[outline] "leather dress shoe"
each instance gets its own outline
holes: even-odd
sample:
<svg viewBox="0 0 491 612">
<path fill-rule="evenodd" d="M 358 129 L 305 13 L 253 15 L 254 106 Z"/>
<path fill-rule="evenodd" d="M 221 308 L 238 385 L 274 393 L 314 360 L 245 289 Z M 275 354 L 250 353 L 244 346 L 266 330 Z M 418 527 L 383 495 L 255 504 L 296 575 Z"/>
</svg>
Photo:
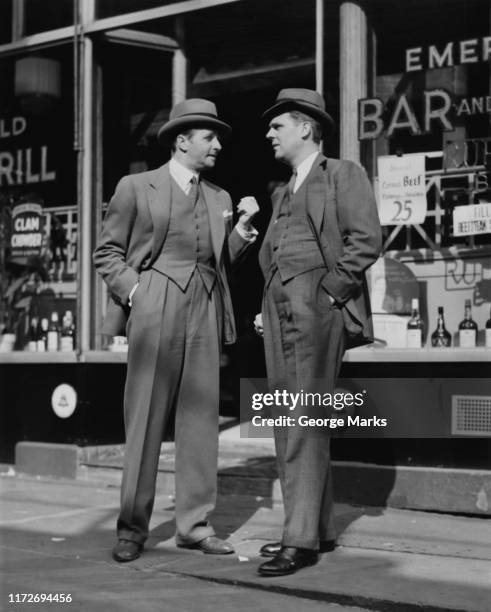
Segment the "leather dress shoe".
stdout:
<svg viewBox="0 0 491 612">
<path fill-rule="evenodd" d="M 279 542 L 264 544 L 260 549 L 261 556 L 268 557 L 273 557 L 280 552 L 283 545 Z M 330 540 L 320 541 L 319 546 L 319 552 L 321 553 L 332 552 L 336 547 L 336 541 L 334 539 Z"/>
<path fill-rule="evenodd" d="M 195 550 L 199 550 L 206 554 L 211 554 L 220 555 L 231 554 L 235 552 L 233 546 L 227 542 L 218 538 L 215 536 L 209 536 L 198 542 L 190 544 L 179 544 L 178 547 Z"/>
<path fill-rule="evenodd" d="M 134 560 L 138 558 L 143 548 L 143 544 L 135 541 L 123 539 L 119 539 L 117 543 L 114 547 L 112 552 L 112 556 L 114 560 L 121 563 L 124 562 L 129 562 Z"/>
<path fill-rule="evenodd" d="M 275 557 L 259 566 L 258 573 L 263 576 L 280 576 L 292 574 L 304 567 L 314 565 L 318 560 L 318 554 L 316 550 L 290 547 L 281 547 L 280 551 Z"/>
</svg>

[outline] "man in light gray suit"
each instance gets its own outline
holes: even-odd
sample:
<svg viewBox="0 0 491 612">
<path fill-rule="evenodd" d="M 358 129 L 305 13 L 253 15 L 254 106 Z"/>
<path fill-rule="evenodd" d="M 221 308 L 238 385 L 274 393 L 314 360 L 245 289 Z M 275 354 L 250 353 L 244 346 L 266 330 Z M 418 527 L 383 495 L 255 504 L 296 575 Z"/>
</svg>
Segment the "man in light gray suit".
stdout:
<svg viewBox="0 0 491 612">
<path fill-rule="evenodd" d="M 264 338 L 269 390 L 318 391 L 319 383 L 325 393 L 333 393 L 345 348 L 372 342 L 372 328 L 365 270 L 377 260 L 381 247 L 381 231 L 373 192 L 365 172 L 354 162 L 326 158 L 320 151 L 321 137 L 332 134 L 333 120 L 327 112 L 321 95 L 309 89 L 285 89 L 280 92 L 275 104 L 263 114 L 269 125 L 268 137 L 274 150 L 275 158 L 292 167 L 292 177 L 287 187 L 279 188 L 273 193 L 273 213 L 259 256 L 265 284 L 262 314 L 256 317 L 256 329 Z M 329 432 L 328 427 L 313 431 L 306 427 L 274 427 L 278 470 L 283 494 L 285 517 L 282 542 L 264 545 L 261 554 L 274 558 L 260 566 L 259 573 L 268 576 L 290 574 L 317 561 L 318 551 L 330 551 L 336 545 L 332 519 L 332 485 L 330 473 Z M 314 416 L 325 416 L 320 406 Z"/>
<path fill-rule="evenodd" d="M 95 266 L 107 284 L 112 297 L 103 329 L 104 333 L 118 335 L 126 328 L 129 348 L 124 407 L 126 443 L 120 510 L 117 526 L 118 541 L 113 550 L 113 558 L 119 562 L 132 561 L 139 556 L 147 536 L 154 500 L 160 448 L 170 413 L 175 407 L 176 470 L 176 539 L 178 546 L 197 549 L 209 554 L 225 554 L 233 552 L 231 545 L 217 538 L 208 518 L 215 505 L 218 440 L 219 369 L 221 342 L 235 342 L 235 325 L 226 271 L 256 238 L 251 222 L 259 207 L 253 198 L 244 198 L 237 207 L 240 217 L 236 227 L 232 227 L 232 205 L 229 193 L 201 178 L 201 172 L 213 167 L 221 147 L 220 138 L 230 132 L 230 126 L 218 119 L 215 105 L 207 100 L 189 99 L 175 106 L 168 121 L 161 128 L 157 137 L 164 143 L 172 143 L 172 160 L 159 169 L 125 177 L 119 182 L 106 214 L 99 243 L 94 253 Z"/>
</svg>

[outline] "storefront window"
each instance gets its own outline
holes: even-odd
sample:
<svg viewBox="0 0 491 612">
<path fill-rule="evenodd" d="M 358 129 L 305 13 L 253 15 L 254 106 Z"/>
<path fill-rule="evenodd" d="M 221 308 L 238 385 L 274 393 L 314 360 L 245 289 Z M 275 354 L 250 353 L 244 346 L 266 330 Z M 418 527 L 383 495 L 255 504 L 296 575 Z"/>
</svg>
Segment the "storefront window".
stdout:
<svg viewBox="0 0 491 612">
<path fill-rule="evenodd" d="M 0 5 L 0 44 L 5 44 L 11 42 L 12 34 L 12 6 L 10 1 L 3 1 Z"/>
<path fill-rule="evenodd" d="M 77 236 L 76 179 L 76 161 L 73 149 L 73 83 L 71 47 L 60 46 L 55 49 L 34 54 L 6 58 L 0 61 L 0 77 L 3 85 L 0 93 L 0 352 L 16 350 L 38 352 L 74 349 L 74 331 L 76 322 Z"/>
<path fill-rule="evenodd" d="M 147 171 L 158 167 L 167 161 L 170 154 L 157 143 L 157 132 L 163 122 L 167 120 L 172 103 L 172 54 L 166 51 L 154 50 L 106 44 L 97 49 L 97 60 L 102 70 L 102 147 L 101 207 L 98 212 L 99 220 L 103 219 L 107 206 L 118 182 L 124 175 Z M 95 340 L 96 347 L 118 352 L 126 349 L 125 337 L 112 338 L 98 334 Z M 95 327 L 100 329 L 109 298 L 105 284 L 97 278 L 101 302 Z"/>
<path fill-rule="evenodd" d="M 25 35 L 29 35 L 73 25 L 74 4 L 74 0 L 50 0 L 47 2 L 44 0 L 25 0 Z"/>
<path fill-rule="evenodd" d="M 105 203 L 109 200 L 118 181 L 123 175 L 153 169 L 164 163 L 167 152 L 163 152 L 156 139 L 158 129 L 167 118 L 171 108 L 172 72 L 172 53 L 155 51 L 120 45 L 106 45 L 100 52 L 103 80 L 103 196 Z"/>
<path fill-rule="evenodd" d="M 445 324 L 451 335 L 452 346 L 473 348 L 486 345 L 486 323 L 490 317 L 491 293 L 491 128 L 490 63 L 491 57 L 490 10 L 488 1 L 446 1 L 407 2 L 373 2 L 371 15 L 377 42 L 377 60 L 374 96 L 359 102 L 359 139 L 371 149 L 366 162 L 373 170 L 384 234 L 384 256 L 372 270 L 372 300 L 378 337 L 390 346 L 432 346 L 431 334 L 437 327 L 439 306 L 444 308 Z M 409 341 L 407 319 L 417 306 L 423 322 L 423 333 Z M 461 334 L 458 326 L 469 317 L 468 299 L 472 318 L 477 325 L 477 333 Z"/>
<path fill-rule="evenodd" d="M 280 89 L 291 86 L 316 88 L 315 40 L 316 26 L 314 0 L 299 3 L 295 0 L 272 0 L 266 3 L 259 0 L 249 0 L 183 14 L 179 19 L 167 18 L 136 24 L 136 28 L 177 38 L 184 47 L 187 64 L 186 96 L 213 99 L 221 117 L 233 126 L 233 137 L 227 142 L 209 179 L 228 190 L 236 204 L 244 195 L 254 195 L 260 203 L 262 213 L 255 221 L 260 232 L 264 232 L 270 215 L 270 192 L 279 182 L 288 180 L 288 169 L 275 161 L 261 116 L 265 109 L 272 105 Z M 121 175 L 154 169 L 168 160 L 169 153 L 156 142 L 157 130 L 167 118 L 172 104 L 172 53 L 107 44 L 98 46 L 97 55 L 103 74 L 102 115 L 102 201 L 107 204 Z M 338 46 L 338 5 L 327 3 L 325 18 L 325 95 L 329 112 L 338 118 L 339 77 Z M 246 290 L 238 285 L 235 289 L 238 328 L 251 329 L 250 317 L 256 310 L 262 288 L 256 257 L 251 257 L 241 270 L 251 278 Z M 98 0 L 97 18 L 136 10 L 134 3 Z M 334 157 L 338 151 L 337 137 L 327 143 L 326 153 Z M 146 1 L 139 3 L 138 10 L 172 3 Z M 100 318 L 104 313 L 105 298 L 103 295 L 101 312 L 95 327 L 100 329 Z M 279 23 L 272 38 L 271 23 Z"/>
<path fill-rule="evenodd" d="M 96 11 L 97 9 L 97 18 L 102 18 L 149 9 L 163 6 L 177 2 L 179 0 L 138 0 L 138 3 L 133 0 L 97 0 Z"/>
</svg>

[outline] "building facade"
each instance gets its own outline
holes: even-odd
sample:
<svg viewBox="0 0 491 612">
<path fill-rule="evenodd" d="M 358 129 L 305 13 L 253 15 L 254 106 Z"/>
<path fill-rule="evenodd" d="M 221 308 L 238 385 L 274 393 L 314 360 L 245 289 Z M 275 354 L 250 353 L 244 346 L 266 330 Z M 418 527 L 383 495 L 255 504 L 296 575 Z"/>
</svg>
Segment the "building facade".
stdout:
<svg viewBox="0 0 491 612">
<path fill-rule="evenodd" d="M 107 203 L 121 175 L 158 167 L 169 155 L 158 147 L 155 134 L 174 104 L 188 96 L 214 99 L 221 115 L 235 129 L 212 177 L 231 192 L 234 200 L 253 194 L 262 206 L 257 229 L 264 231 L 270 214 L 269 192 L 288 175 L 273 161 L 260 117 L 282 87 L 310 87 L 322 92 L 339 129 L 324 146 L 325 154 L 361 162 L 374 183 L 384 235 L 384 251 L 369 277 L 377 341 L 373 346 L 347 352 L 342 383 L 351 389 L 365 387 L 377 413 L 386 414 L 404 391 L 406 422 L 397 417 L 409 435 L 395 461 L 458 465 L 456 449 L 472 447 L 470 465 L 483 468 L 491 459 L 486 438 L 491 435 L 491 391 L 487 385 L 491 352 L 491 258 L 491 15 L 488 0 L 262 0 L 50 0 L 7 0 L 0 7 L 0 246 L 2 340 L 0 344 L 0 376 L 17 413 L 26 411 L 35 391 L 20 388 L 26 366 L 41 373 L 37 388 L 51 423 L 47 437 L 84 441 L 103 435 L 89 424 L 94 406 L 111 405 L 112 414 L 120 414 L 120 393 L 94 392 L 89 380 L 105 380 L 122 389 L 125 362 L 124 339 L 103 338 L 99 332 L 108 296 L 93 270 L 91 255 Z M 234 287 L 240 336 L 239 347 L 224 358 L 230 363 L 225 392 L 232 396 L 240 376 L 264 376 L 260 345 L 250 336 L 252 320 L 261 303 L 261 278 L 253 256 Z M 72 312 L 74 339 L 42 351 L 42 321 L 57 313 L 61 328 L 67 311 Z M 79 395 L 73 412 L 61 424 L 49 405 L 53 389 L 67 381 Z M 39 421 L 19 425 L 19 417 L 3 414 L 14 440 L 38 435 Z M 441 437 L 437 454 L 414 451 L 414 439 Z M 439 307 L 443 307 L 450 341 L 431 340 L 437 327 Z M 424 329 L 408 334 L 408 325 L 415 299 Z M 468 300 L 477 331 L 459 329 Z M 373 449 L 363 456 L 377 458 Z M 112 437 L 121 437 L 121 426 Z"/>
</svg>

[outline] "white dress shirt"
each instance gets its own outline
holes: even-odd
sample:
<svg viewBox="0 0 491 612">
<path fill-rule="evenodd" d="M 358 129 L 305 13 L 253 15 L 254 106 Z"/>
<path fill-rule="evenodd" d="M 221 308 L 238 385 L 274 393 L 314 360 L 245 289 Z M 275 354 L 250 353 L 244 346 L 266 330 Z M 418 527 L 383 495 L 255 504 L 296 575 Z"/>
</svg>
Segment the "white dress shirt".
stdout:
<svg viewBox="0 0 491 612">
<path fill-rule="evenodd" d="M 175 180 L 179 187 L 183 190 L 186 195 L 188 195 L 191 188 L 191 181 L 194 177 L 198 183 L 199 181 L 199 174 L 192 171 L 181 164 L 175 158 L 171 158 L 169 165 L 169 170 L 171 177 Z"/>
<path fill-rule="evenodd" d="M 304 161 L 300 163 L 296 169 L 296 178 L 295 183 L 293 189 L 293 193 L 296 193 L 305 179 L 309 173 L 319 153 L 320 152 L 316 151 L 308 156 Z"/>
</svg>

